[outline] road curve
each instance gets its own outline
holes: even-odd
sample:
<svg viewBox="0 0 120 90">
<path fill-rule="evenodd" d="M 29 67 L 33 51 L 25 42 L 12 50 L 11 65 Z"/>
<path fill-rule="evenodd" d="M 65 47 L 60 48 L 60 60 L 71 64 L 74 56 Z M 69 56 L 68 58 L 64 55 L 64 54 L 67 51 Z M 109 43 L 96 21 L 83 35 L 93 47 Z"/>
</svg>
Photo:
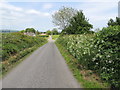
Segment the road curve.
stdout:
<svg viewBox="0 0 120 90">
<path fill-rule="evenodd" d="M 2 81 L 2 87 L 5 88 L 80 88 L 80 86 L 76 80 L 74 78 L 72 74 L 68 68 L 64 60 L 56 46 L 50 36 L 49 42 L 43 46 L 38 49 L 31 55 L 25 60 L 23 61 L 3 78 Z"/>
</svg>

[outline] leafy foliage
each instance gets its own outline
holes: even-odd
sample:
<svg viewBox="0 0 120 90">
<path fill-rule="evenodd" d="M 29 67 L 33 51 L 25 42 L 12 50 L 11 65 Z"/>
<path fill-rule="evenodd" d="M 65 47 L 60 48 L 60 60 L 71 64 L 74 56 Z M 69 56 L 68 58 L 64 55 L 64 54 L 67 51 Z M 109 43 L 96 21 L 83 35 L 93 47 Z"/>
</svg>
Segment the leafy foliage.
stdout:
<svg viewBox="0 0 120 90">
<path fill-rule="evenodd" d="M 82 11 L 78 11 L 77 14 L 72 17 L 70 21 L 70 25 L 66 28 L 63 30 L 66 34 L 81 34 L 91 32 L 89 31 L 93 26 L 91 24 L 90 25 L 88 21 L 85 17 L 85 16 Z"/>
<path fill-rule="evenodd" d="M 115 21 L 112 19 L 111 18 L 108 22 L 108 26 L 111 26 L 120 25 L 120 18 L 118 17 L 117 16 Z"/>
<path fill-rule="evenodd" d="M 3 61 L 6 60 L 13 55 L 14 55 L 27 48 L 33 47 L 35 45 L 39 45 L 45 42 L 47 40 L 45 38 L 39 37 L 35 37 L 24 35 L 21 33 L 3 33 L 2 36 L 2 59 Z"/>
<path fill-rule="evenodd" d="M 52 35 L 52 39 L 55 40 L 60 36 L 58 35 Z"/>
<path fill-rule="evenodd" d="M 67 48 L 67 49 L 79 62 L 78 67 L 80 67 L 81 65 L 86 66 L 82 68 L 87 68 L 95 71 L 100 75 L 102 79 L 110 83 L 112 88 L 116 87 L 120 87 L 120 76 L 119 78 L 120 72 L 120 53 L 120 38 L 119 40 L 120 34 L 120 29 L 119 31 L 120 26 L 115 26 L 111 27 L 111 26 L 107 28 L 103 28 L 102 31 L 99 32 L 94 34 L 90 34 L 72 35 L 68 35 L 62 36 L 57 39 L 57 43 L 61 44 L 62 45 Z"/>
<path fill-rule="evenodd" d="M 63 30 L 62 31 L 61 35 L 68 34 L 79 34 L 88 33 L 92 33 L 94 32 L 89 30 L 94 27 L 88 22 L 88 18 L 87 20 L 86 18 L 82 11 L 71 8 L 64 7 L 61 9 L 52 16 L 53 18 L 53 23 L 58 26 L 61 27 L 59 28 Z"/>
<path fill-rule="evenodd" d="M 38 37 L 49 37 L 49 35 L 38 35 Z"/>
<path fill-rule="evenodd" d="M 76 14 L 77 10 L 76 10 L 72 8 L 66 7 L 62 7 L 60 10 L 53 15 L 52 14 L 53 22 L 57 27 L 58 25 L 60 29 L 65 29 L 69 24 L 71 18 Z"/>
<path fill-rule="evenodd" d="M 98 33 L 97 34 L 93 44 L 95 45 L 94 48 L 97 49 L 96 56 L 94 57 L 95 59 L 93 63 L 92 64 L 94 65 L 94 69 L 98 72 L 99 72 L 102 78 L 110 83 L 111 83 L 111 87 L 120 87 L 120 76 L 119 78 L 120 72 L 120 63 L 119 65 L 120 61 L 120 29 L 119 31 L 120 26 L 115 26 L 111 27 L 111 26 L 107 28 L 103 28 L 103 30 Z M 96 62 L 97 64 L 97 65 L 95 64 Z"/>
<path fill-rule="evenodd" d="M 55 28 L 53 28 L 52 33 L 52 35 L 58 35 L 59 33 L 57 29 Z"/>
<path fill-rule="evenodd" d="M 29 33 L 27 32 L 32 33 L 36 33 L 34 34 L 39 35 L 41 33 L 39 31 L 34 29 L 35 28 L 27 28 L 24 30 L 22 30 L 18 32 L 25 33 Z"/>
<path fill-rule="evenodd" d="M 25 32 L 30 32 L 35 33 L 37 31 L 33 28 L 26 28 Z"/>
<path fill-rule="evenodd" d="M 47 35 L 51 35 L 51 31 L 49 29 L 46 33 Z"/>
</svg>

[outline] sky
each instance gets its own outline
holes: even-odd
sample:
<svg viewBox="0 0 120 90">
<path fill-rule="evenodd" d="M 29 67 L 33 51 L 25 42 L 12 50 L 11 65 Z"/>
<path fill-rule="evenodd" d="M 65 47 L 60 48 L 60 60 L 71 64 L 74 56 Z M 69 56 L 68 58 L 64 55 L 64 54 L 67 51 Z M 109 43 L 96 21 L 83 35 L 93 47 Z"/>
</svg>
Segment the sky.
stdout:
<svg viewBox="0 0 120 90">
<path fill-rule="evenodd" d="M 42 32 L 49 30 L 51 30 L 56 27 L 52 22 L 52 15 L 57 11 L 63 6 L 67 7 L 71 7 L 79 10 L 83 10 L 83 12 L 85 15 L 88 20 L 89 18 L 89 24 L 90 22 L 93 26 L 93 30 L 97 29 L 95 28 L 99 28 L 101 29 L 102 27 L 106 27 L 107 25 L 108 20 L 111 18 L 116 19 L 114 18 L 118 16 L 118 0 L 103 0 L 105 1 L 99 0 L 66 0 L 68 1 L 62 0 L 57 1 L 53 0 L 32 0 L 23 0 L 25 1 L 19 0 L 0 0 L 0 29 L 20 30 L 23 30 L 27 28 L 34 28 Z"/>
</svg>

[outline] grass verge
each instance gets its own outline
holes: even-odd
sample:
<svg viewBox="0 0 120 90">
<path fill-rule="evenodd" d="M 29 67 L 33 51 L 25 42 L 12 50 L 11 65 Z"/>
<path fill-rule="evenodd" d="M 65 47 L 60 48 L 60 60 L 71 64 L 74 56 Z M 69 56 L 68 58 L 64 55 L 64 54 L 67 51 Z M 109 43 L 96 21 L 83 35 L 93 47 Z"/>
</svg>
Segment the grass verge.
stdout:
<svg viewBox="0 0 120 90">
<path fill-rule="evenodd" d="M 74 76 L 77 80 L 82 86 L 84 88 L 109 88 L 109 87 L 108 83 L 103 82 L 99 77 L 99 76 L 92 71 L 91 70 L 87 70 L 82 68 L 82 65 L 80 66 L 77 65 L 78 61 L 77 63 L 78 59 L 77 61 L 76 58 L 75 58 L 67 51 L 65 47 L 64 47 L 60 44 L 56 42 L 55 43 L 57 46 L 60 52 L 66 61 L 66 62 L 68 65 Z"/>
<path fill-rule="evenodd" d="M 29 56 L 36 50 L 40 47 L 47 43 L 48 42 L 45 42 L 39 45 L 36 45 L 32 47 L 28 48 L 24 50 L 18 54 L 14 56 L 11 56 L 8 61 L 7 59 L 5 62 L 1 62 L 0 65 L 0 70 L 1 68 L 0 74 L 0 78 L 4 78 L 5 74 L 6 76 L 8 72 L 9 72 L 14 68 L 20 63 L 24 60 Z"/>
<path fill-rule="evenodd" d="M 52 35 L 52 39 L 55 40 L 60 36 L 58 35 Z"/>
</svg>

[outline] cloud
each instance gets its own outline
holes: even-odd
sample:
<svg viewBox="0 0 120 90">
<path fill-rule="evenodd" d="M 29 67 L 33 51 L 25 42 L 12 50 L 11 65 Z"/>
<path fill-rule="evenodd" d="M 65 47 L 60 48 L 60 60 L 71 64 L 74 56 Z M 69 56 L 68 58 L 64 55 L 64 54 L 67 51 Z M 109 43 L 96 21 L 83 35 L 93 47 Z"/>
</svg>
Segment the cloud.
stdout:
<svg viewBox="0 0 120 90">
<path fill-rule="evenodd" d="M 42 15 L 46 16 L 50 16 L 50 13 L 45 13 Z"/>
<path fill-rule="evenodd" d="M 24 1 L 18 0 L 0 0 L 2 1 L 15 2 L 118 2 L 120 0 L 22 0 Z"/>
<path fill-rule="evenodd" d="M 51 17 L 50 13 L 46 12 L 44 12 L 34 9 L 30 9 L 22 8 L 17 6 L 11 5 L 12 4 L 6 2 L 2 2 L 2 4 L 0 1 L 0 23 L 1 27 L 0 28 L 3 29 L 18 29 L 18 28 L 20 29 L 25 28 L 31 26 L 33 26 L 38 28 L 40 27 L 39 23 L 40 25 L 42 21 L 42 24 L 43 22 L 42 27 L 44 27 L 47 17 L 49 21 L 50 15 Z"/>
<path fill-rule="evenodd" d="M 118 11 L 117 13 L 118 6 L 117 8 L 117 2 L 89 2 L 85 3 L 86 2 L 82 3 L 81 5 L 81 3 L 75 7 L 78 9 L 83 10 L 83 12 L 88 19 L 89 19 L 90 23 L 92 23 L 94 27 L 94 28 L 98 28 L 99 27 L 100 28 L 106 26 L 109 19 L 112 18 L 114 19 L 117 15 Z M 91 0 L 94 1 L 96 0 Z"/>
<path fill-rule="evenodd" d="M 53 4 L 47 3 L 46 2 L 43 6 L 43 9 L 51 9 L 53 6 Z"/>
<path fill-rule="evenodd" d="M 8 4 L 10 3 L 5 2 L 1 2 L 0 5 L 0 11 L 1 13 L 0 14 L 2 21 L 4 24 L 7 23 L 7 19 L 9 22 L 11 20 L 12 23 L 14 20 L 21 22 L 26 20 L 26 19 L 34 19 L 36 17 L 46 17 L 50 16 L 50 14 L 46 12 L 42 12 L 34 9 L 25 9 Z M 24 18 L 25 20 L 23 20 Z M 28 20 L 29 21 L 31 20 Z"/>
<path fill-rule="evenodd" d="M 0 14 L 2 22 L 2 24 L 8 24 L 13 23 L 14 20 L 19 19 L 25 15 L 21 12 L 24 12 L 22 8 L 13 6 L 13 5 L 8 4 L 10 3 L 4 2 L 0 2 L 0 11 L 1 13 Z"/>
<path fill-rule="evenodd" d="M 118 2 L 118 0 L 113 0 L 115 1 L 111 0 L 76 0 L 74 1 L 86 2 Z"/>
<path fill-rule="evenodd" d="M 32 9 L 27 11 L 25 11 L 29 14 L 35 14 L 39 15 L 41 13 L 39 11 Z"/>
<path fill-rule="evenodd" d="M 50 13 L 37 11 L 37 10 L 32 9 L 27 11 L 26 12 L 26 13 L 31 14 L 42 16 L 50 16 Z"/>
<path fill-rule="evenodd" d="M 23 11 L 23 9 L 19 7 L 16 7 L 7 3 L 8 2 L 0 2 L 0 6 L 1 10 L 3 7 L 3 9 L 7 9 L 15 11 Z"/>
<path fill-rule="evenodd" d="M 15 27 L 15 24 L 18 27 L 32 26 L 41 27 L 42 29 L 47 28 L 51 28 L 52 26 L 52 22 L 51 14 L 53 14 L 60 8 L 57 8 L 62 6 L 60 5 L 70 6 L 77 9 L 83 10 L 83 12 L 85 15 L 89 20 L 92 25 L 93 23 L 94 28 L 102 27 L 106 26 L 109 19 L 112 18 L 114 19 L 117 15 L 117 8 L 118 10 L 117 4 L 118 6 L 117 0 L 106 0 L 102 1 L 98 0 L 80 0 L 76 3 L 71 3 L 73 2 L 68 3 L 62 2 L 64 3 L 54 3 L 50 2 L 38 3 L 39 6 L 36 5 L 35 8 L 33 5 L 31 9 L 30 9 L 22 7 L 23 8 L 16 6 L 9 4 L 11 3 L 4 2 L 0 2 L 0 13 L 2 20 L 2 25 L 8 25 L 12 27 Z M 41 4 L 41 8 L 38 9 L 38 8 Z M 53 1 L 56 2 L 61 2 L 59 1 Z M 69 0 L 66 1 L 69 2 Z M 0 21 L 1 23 L 1 19 Z M 47 23 L 47 27 L 46 25 Z M 54 7 L 55 6 L 57 7 Z"/>
</svg>

